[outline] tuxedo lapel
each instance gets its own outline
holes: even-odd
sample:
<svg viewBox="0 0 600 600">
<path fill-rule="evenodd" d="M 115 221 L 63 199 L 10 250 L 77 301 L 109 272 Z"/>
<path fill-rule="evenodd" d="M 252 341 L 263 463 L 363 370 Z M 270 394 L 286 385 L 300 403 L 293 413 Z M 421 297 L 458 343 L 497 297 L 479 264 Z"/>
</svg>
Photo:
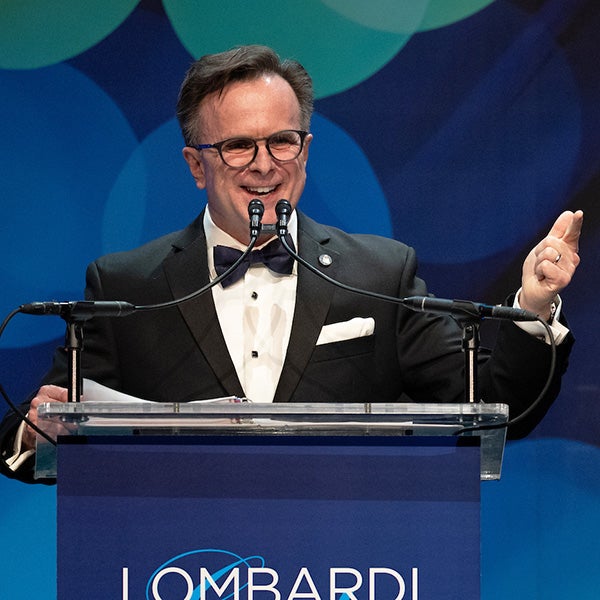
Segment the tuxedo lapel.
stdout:
<svg viewBox="0 0 600 600">
<path fill-rule="evenodd" d="M 274 402 L 286 402 L 290 400 L 309 361 L 314 350 L 320 332 L 328 313 L 334 288 L 333 284 L 327 282 L 301 265 L 298 265 L 298 280 L 295 309 L 290 338 L 282 372 L 274 398 Z M 303 215 L 299 213 L 299 222 L 298 237 L 299 253 L 306 261 L 334 279 L 339 256 L 337 252 L 326 246 L 329 236 L 325 229 Z M 331 264 L 325 267 L 320 264 L 319 258 L 325 255 L 331 257 Z"/>
<path fill-rule="evenodd" d="M 214 372 L 216 378 L 230 395 L 243 396 L 243 390 L 228 351 L 219 323 L 211 292 L 207 291 L 195 299 L 182 303 L 178 307 L 200 349 Z M 190 243 L 181 247 L 175 247 L 175 252 L 164 261 L 163 268 L 174 298 L 185 297 L 209 282 L 207 259 L 206 239 L 201 225 L 198 234 Z"/>
<path fill-rule="evenodd" d="M 274 398 L 275 402 L 286 402 L 290 400 L 310 359 L 320 332 L 329 310 L 334 286 L 298 264 L 298 282 L 295 308 L 290 338 L 282 372 Z M 213 370 L 215 376 L 222 384 L 228 394 L 240 396 L 244 393 L 228 351 L 219 323 L 211 292 L 207 291 L 199 297 L 179 305 L 179 309 L 200 349 Z M 193 236 L 189 234 L 182 244 L 174 247 L 174 252 L 163 263 L 163 268 L 174 299 L 185 297 L 208 283 L 209 277 L 206 253 L 206 240 L 201 224 L 202 214 L 200 224 Z M 299 213 L 298 245 L 301 256 L 307 261 L 329 276 L 335 279 L 339 254 L 327 246 L 329 236 L 327 230 Z M 324 255 L 331 257 L 331 265 L 323 267 L 318 259 Z"/>
</svg>

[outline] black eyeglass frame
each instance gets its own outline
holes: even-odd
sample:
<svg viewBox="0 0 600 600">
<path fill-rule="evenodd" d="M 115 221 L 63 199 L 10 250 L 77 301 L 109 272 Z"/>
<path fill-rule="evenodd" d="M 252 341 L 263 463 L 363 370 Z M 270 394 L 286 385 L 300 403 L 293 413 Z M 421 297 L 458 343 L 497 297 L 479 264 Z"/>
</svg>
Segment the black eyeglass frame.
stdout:
<svg viewBox="0 0 600 600">
<path fill-rule="evenodd" d="M 285 163 L 295 160 L 301 153 L 303 149 L 305 139 L 309 133 L 308 131 L 290 129 L 286 129 L 274 133 L 267 137 L 260 138 L 240 137 L 229 138 L 212 144 L 205 144 L 191 145 L 190 147 L 200 151 L 204 149 L 215 148 L 218 152 L 220 157 L 224 164 L 231 168 L 242 169 L 250 165 L 256 158 L 259 148 L 257 142 L 266 141 L 265 146 L 270 156 L 278 162 Z M 300 141 L 298 153 L 292 158 L 282 160 L 274 156 L 269 145 L 269 140 L 286 132 L 292 132 L 299 135 Z M 242 165 L 230 165 L 225 159 L 222 152 L 222 147 L 227 143 L 239 140 L 250 141 L 254 144 L 254 152 L 252 158 L 246 163 Z"/>
</svg>

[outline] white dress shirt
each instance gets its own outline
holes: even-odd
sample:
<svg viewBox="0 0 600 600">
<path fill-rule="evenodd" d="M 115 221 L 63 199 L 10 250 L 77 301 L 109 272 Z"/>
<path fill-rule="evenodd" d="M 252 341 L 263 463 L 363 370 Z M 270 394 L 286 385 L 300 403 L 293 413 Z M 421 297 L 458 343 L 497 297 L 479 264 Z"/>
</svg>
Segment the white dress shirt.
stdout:
<svg viewBox="0 0 600 600">
<path fill-rule="evenodd" d="M 295 262 L 292 275 L 281 275 L 273 272 L 262 264 L 251 264 L 245 276 L 225 289 L 219 284 L 211 289 L 219 322 L 227 347 L 246 397 L 257 402 L 272 402 L 282 369 L 289 341 L 294 313 L 297 282 L 297 265 Z M 212 281 L 217 275 L 214 267 L 213 248 L 217 245 L 229 246 L 244 251 L 246 247 L 216 226 L 212 220 L 207 206 L 203 223 L 206 236 L 209 273 Z M 297 249 L 297 217 L 294 211 L 289 220 L 288 230 Z"/>
</svg>

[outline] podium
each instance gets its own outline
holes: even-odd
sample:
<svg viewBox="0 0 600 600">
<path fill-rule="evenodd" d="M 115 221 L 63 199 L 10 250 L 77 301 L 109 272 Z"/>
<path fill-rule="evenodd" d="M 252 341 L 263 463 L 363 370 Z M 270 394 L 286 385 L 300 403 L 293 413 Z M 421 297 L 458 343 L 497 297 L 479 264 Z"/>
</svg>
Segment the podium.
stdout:
<svg viewBox="0 0 600 600">
<path fill-rule="evenodd" d="M 161 600 L 275 600 L 312 598 L 316 600 L 421 600 L 427 598 L 479 599 L 480 547 L 480 481 L 500 477 L 505 435 L 504 428 L 457 433 L 467 426 L 504 424 L 509 416 L 506 405 L 464 404 L 259 404 L 227 399 L 219 402 L 189 403 L 91 402 L 42 405 L 39 416 L 52 427 L 64 428 L 70 435 L 61 436 L 55 455 L 50 445 L 39 444 L 37 472 L 43 478 L 57 473 L 58 541 L 58 600 L 76 597 Z"/>
</svg>

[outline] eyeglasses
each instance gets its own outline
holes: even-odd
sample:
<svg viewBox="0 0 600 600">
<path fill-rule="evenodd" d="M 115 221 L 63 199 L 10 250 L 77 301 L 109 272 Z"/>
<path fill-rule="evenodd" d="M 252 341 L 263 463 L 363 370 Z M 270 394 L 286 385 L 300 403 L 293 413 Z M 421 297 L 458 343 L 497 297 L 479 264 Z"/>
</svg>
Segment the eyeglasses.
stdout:
<svg viewBox="0 0 600 600">
<path fill-rule="evenodd" d="M 211 144 L 202 144 L 191 146 L 198 150 L 213 148 L 217 150 L 221 158 L 226 165 L 233 168 L 243 168 L 251 164 L 256 158 L 258 151 L 258 141 L 265 141 L 265 146 L 271 157 L 280 162 L 287 162 L 296 159 L 302 151 L 305 138 L 308 134 L 308 131 L 292 130 L 284 130 L 275 133 L 265 138 L 232 138 Z"/>
</svg>

